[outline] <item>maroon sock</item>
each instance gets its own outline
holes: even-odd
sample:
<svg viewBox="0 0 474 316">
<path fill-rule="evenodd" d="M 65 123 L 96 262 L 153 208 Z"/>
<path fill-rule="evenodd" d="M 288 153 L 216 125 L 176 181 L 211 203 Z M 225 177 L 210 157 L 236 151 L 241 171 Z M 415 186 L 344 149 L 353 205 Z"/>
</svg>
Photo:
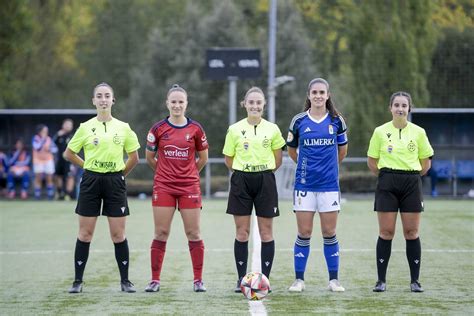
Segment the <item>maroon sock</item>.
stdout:
<svg viewBox="0 0 474 316">
<path fill-rule="evenodd" d="M 188 242 L 193 268 L 194 277 L 194 281 L 202 280 L 203 263 L 204 259 L 204 244 L 202 240 L 198 240 L 200 241 L 190 241 Z"/>
<path fill-rule="evenodd" d="M 166 241 L 159 241 L 154 239 L 152 242 L 151 247 L 150 253 L 151 255 L 151 260 L 152 280 L 154 280 L 159 281 L 163 262 L 166 250 Z"/>
</svg>

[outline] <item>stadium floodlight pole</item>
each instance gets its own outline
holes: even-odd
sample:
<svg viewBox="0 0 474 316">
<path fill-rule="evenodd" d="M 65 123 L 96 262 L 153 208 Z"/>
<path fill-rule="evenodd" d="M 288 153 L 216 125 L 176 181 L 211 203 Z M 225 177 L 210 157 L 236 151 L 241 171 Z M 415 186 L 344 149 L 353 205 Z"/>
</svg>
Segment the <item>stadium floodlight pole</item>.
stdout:
<svg viewBox="0 0 474 316">
<path fill-rule="evenodd" d="M 238 77 L 233 76 L 229 76 L 228 78 L 229 84 L 229 126 L 236 122 L 237 114 L 237 100 L 236 102 L 237 96 L 237 83 Z"/>
<path fill-rule="evenodd" d="M 277 17 L 277 0 L 270 0 L 269 19 L 269 38 L 268 49 L 269 53 L 268 70 L 268 120 L 271 122 L 275 122 L 275 105 L 276 87 L 274 83 L 275 79 L 275 73 L 276 51 L 276 39 Z"/>
</svg>

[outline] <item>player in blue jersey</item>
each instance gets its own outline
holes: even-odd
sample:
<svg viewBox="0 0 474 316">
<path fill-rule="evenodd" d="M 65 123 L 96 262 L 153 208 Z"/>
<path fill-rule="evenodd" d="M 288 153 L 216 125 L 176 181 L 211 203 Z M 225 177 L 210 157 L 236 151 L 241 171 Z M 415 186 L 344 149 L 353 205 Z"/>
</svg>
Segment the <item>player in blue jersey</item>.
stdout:
<svg viewBox="0 0 474 316">
<path fill-rule="evenodd" d="M 340 208 L 339 173 L 339 164 L 347 154 L 347 129 L 344 120 L 335 107 L 331 99 L 328 82 L 321 78 L 315 78 L 308 85 L 304 111 L 294 116 L 290 124 L 287 142 L 289 156 L 297 163 L 294 188 L 293 207 L 297 219 L 298 233 L 294 248 L 294 264 L 296 279 L 288 290 L 292 292 L 300 292 L 305 289 L 304 280 L 304 274 L 310 250 L 310 240 L 313 229 L 313 221 L 315 213 L 319 213 L 324 244 L 324 253 L 329 273 L 329 281 L 328 290 L 341 293 L 345 290 L 338 281 L 339 258 L 339 245 L 336 236 L 336 227 L 338 215 Z"/>
</svg>

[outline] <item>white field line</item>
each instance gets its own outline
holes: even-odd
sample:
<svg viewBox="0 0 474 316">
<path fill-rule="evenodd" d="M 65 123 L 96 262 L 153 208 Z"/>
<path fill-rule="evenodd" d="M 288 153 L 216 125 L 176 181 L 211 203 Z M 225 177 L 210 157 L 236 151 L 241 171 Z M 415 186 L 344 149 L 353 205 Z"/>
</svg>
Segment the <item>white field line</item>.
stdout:
<svg viewBox="0 0 474 316">
<path fill-rule="evenodd" d="M 251 272 L 261 272 L 261 242 L 256 215 L 253 212 L 251 223 L 251 237 L 253 248 L 251 260 Z M 256 301 L 248 301 L 249 307 L 249 311 L 251 315 L 262 315 L 266 316 L 267 312 L 265 306 L 261 300 Z"/>
<path fill-rule="evenodd" d="M 56 250 L 34 250 L 12 251 L 0 251 L 0 255 L 32 255 L 55 254 L 72 254 L 74 251 L 74 243 L 71 243 L 71 249 L 67 250 L 62 249 Z M 474 253 L 474 249 L 422 249 L 422 253 L 466 253 L 470 254 Z M 339 249 L 340 253 L 349 252 L 355 253 L 374 252 L 375 254 L 375 246 L 373 249 L 367 248 L 366 249 L 360 248 Z M 204 252 L 233 252 L 234 250 L 230 248 L 206 248 Z M 114 253 L 113 246 L 108 249 L 91 249 L 90 253 Z M 180 249 L 167 249 L 167 252 L 176 253 L 188 253 L 189 249 L 184 248 Z M 148 253 L 150 249 L 135 249 L 131 248 L 130 253 Z M 279 249 L 275 249 L 276 252 L 293 252 L 293 248 L 281 248 Z M 257 267 L 255 269 L 252 263 L 252 271 L 261 271 L 260 260 Z M 405 252 L 405 249 L 392 249 L 392 252 Z M 322 253 L 322 249 L 316 249 L 311 250 L 312 254 L 317 252 Z M 261 245 L 259 240 L 258 247 L 258 261 L 260 258 L 260 249 Z M 254 253 L 256 248 L 254 243 Z"/>
</svg>

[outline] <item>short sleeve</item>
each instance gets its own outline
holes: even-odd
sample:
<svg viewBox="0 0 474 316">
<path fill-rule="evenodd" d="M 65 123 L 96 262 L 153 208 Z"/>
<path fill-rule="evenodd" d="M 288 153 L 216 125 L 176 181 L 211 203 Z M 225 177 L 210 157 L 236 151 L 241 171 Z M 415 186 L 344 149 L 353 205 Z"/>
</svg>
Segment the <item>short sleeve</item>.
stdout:
<svg viewBox="0 0 474 316">
<path fill-rule="evenodd" d="M 155 131 L 156 130 L 153 125 L 153 127 L 148 131 L 146 141 L 146 150 L 153 152 L 156 152 L 158 147 L 158 140 L 156 136 Z"/>
<path fill-rule="evenodd" d="M 287 146 L 295 148 L 298 147 L 299 137 L 299 131 L 298 133 L 299 126 L 299 122 L 301 121 L 293 119 L 291 124 L 290 125 L 286 141 Z"/>
<path fill-rule="evenodd" d="M 380 157 L 380 138 L 378 137 L 378 133 L 376 128 L 370 140 L 367 155 L 369 157 L 377 159 Z"/>
<path fill-rule="evenodd" d="M 84 145 L 86 135 L 84 125 L 81 123 L 79 127 L 72 138 L 69 142 L 67 146 L 71 151 L 78 154 Z"/>
<path fill-rule="evenodd" d="M 195 143 L 196 151 L 202 151 L 208 149 L 209 147 L 206 135 L 203 129 L 199 126 L 198 127 L 196 133 Z"/>
<path fill-rule="evenodd" d="M 345 122 L 341 115 L 338 118 L 338 125 L 337 138 L 337 142 L 339 146 L 342 146 L 348 143 L 347 131 L 347 127 Z"/>
<path fill-rule="evenodd" d="M 428 138 L 424 129 L 423 128 L 421 133 L 420 131 L 420 136 L 418 140 L 418 146 L 419 148 L 418 153 L 419 159 L 425 159 L 433 156 L 434 155 L 434 151 L 432 147 L 429 142 Z"/>
<path fill-rule="evenodd" d="M 231 128 L 229 127 L 226 134 L 225 142 L 222 153 L 227 156 L 232 157 L 236 156 L 235 155 L 235 143 L 233 137 Z"/>
<path fill-rule="evenodd" d="M 274 150 L 280 149 L 285 146 L 285 141 L 281 134 L 281 132 L 278 126 L 276 125 L 274 125 L 275 130 L 274 131 L 271 146 L 273 151 Z"/>
<path fill-rule="evenodd" d="M 129 124 L 126 124 L 127 131 L 126 136 L 124 148 L 124 150 L 128 153 L 135 151 L 140 148 L 140 146 L 136 133 L 130 128 Z"/>
</svg>

